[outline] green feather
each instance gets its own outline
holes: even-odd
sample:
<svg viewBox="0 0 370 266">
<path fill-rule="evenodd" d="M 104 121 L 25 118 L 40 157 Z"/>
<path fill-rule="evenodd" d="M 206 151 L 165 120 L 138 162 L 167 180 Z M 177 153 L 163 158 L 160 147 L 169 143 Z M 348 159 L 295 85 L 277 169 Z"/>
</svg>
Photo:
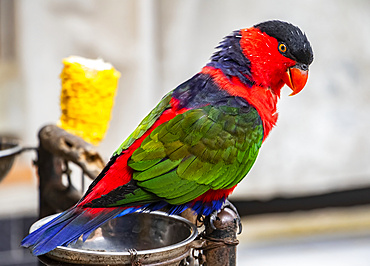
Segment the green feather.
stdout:
<svg viewBox="0 0 370 266">
<path fill-rule="evenodd" d="M 170 108 L 170 102 L 172 98 L 172 91 L 165 95 L 159 103 L 142 121 L 139 125 L 133 132 L 120 146 L 114 153 L 113 156 L 116 155 L 121 154 L 121 152 L 129 147 L 138 139 L 150 128 L 166 109 Z"/>
<path fill-rule="evenodd" d="M 118 200 L 117 202 L 107 205 L 107 207 L 115 207 L 120 206 L 131 205 L 134 203 L 140 202 L 140 204 L 153 202 L 158 200 L 158 198 L 157 196 L 153 194 L 143 190 L 139 188 L 140 189 L 136 189 L 133 193 L 126 194 L 124 199 Z"/>
<path fill-rule="evenodd" d="M 181 160 L 182 159 L 174 161 L 170 160 L 165 160 L 153 166 L 149 169 L 145 171 L 141 172 L 138 172 L 134 173 L 134 179 L 140 181 L 151 179 L 166 173 L 170 171 L 180 164 Z"/>
<path fill-rule="evenodd" d="M 201 178 L 198 178 L 198 182 L 201 184 L 203 184 L 210 185 L 215 179 L 222 178 L 222 175 L 226 172 L 227 168 L 226 168 L 224 163 L 222 162 L 220 162 L 216 164 L 210 164 L 213 166 L 208 170 L 210 171 L 205 171 Z"/>
<path fill-rule="evenodd" d="M 256 110 L 251 107 L 248 112 L 242 112 L 238 107 L 224 106 L 206 106 L 202 108 L 189 110 L 158 126 L 142 143 L 129 160 L 128 164 L 134 171 L 133 179 L 138 180 L 138 185 L 146 191 L 172 204 L 181 204 L 192 200 L 201 195 L 210 189 L 221 189 L 233 187 L 248 173 L 256 158 L 262 142 L 263 134 L 262 123 Z M 140 195 L 145 198 L 149 196 Z"/>
<path fill-rule="evenodd" d="M 186 157 L 189 153 L 188 146 L 181 143 L 182 145 L 176 149 L 170 149 L 168 153 L 168 155 L 169 159 L 174 160 L 182 159 Z M 167 148 L 167 145 L 166 146 Z"/>
<path fill-rule="evenodd" d="M 177 172 L 179 176 L 184 176 L 184 173 L 186 170 L 190 165 L 196 158 L 196 157 L 192 155 L 193 156 L 190 156 L 183 160 L 179 166 L 178 165 Z"/>
<path fill-rule="evenodd" d="M 180 181 L 182 182 L 176 183 L 176 186 L 167 187 L 162 189 L 161 192 L 162 194 L 167 200 L 177 198 L 184 195 L 189 193 L 196 189 L 198 186 L 199 185 L 194 182 L 189 182 L 182 180 Z"/>
<path fill-rule="evenodd" d="M 158 140 L 162 142 L 163 143 L 169 143 L 177 141 L 179 138 L 178 134 L 174 134 L 168 131 L 162 130 L 158 135 Z"/>
<path fill-rule="evenodd" d="M 178 205 L 183 204 L 189 202 L 194 199 L 198 197 L 208 191 L 210 189 L 206 186 L 198 185 L 199 186 L 194 186 L 194 190 L 175 198 L 167 200 L 170 204 L 173 204 Z"/>
<path fill-rule="evenodd" d="M 144 171 L 149 169 L 152 167 L 153 167 L 162 160 L 160 157 L 159 159 L 147 160 L 136 161 L 130 160 L 128 163 L 129 166 L 137 171 Z"/>
<path fill-rule="evenodd" d="M 179 165 L 178 172 L 178 173 L 182 178 L 196 181 L 197 180 L 196 175 L 197 177 L 196 172 L 200 170 L 204 164 L 204 162 L 200 159 L 195 157 L 195 159 L 190 162 L 182 172 L 181 171 L 181 165 Z M 185 162 L 189 161 L 191 160 L 188 160 Z"/>
<path fill-rule="evenodd" d="M 150 179 L 138 182 L 139 185 L 149 191 L 157 191 L 163 189 L 161 188 L 172 186 L 176 181 L 179 178 L 176 172 L 177 171 L 172 171 L 165 174 L 162 174 L 160 178 L 160 182 L 159 183 L 157 179 Z"/>
</svg>

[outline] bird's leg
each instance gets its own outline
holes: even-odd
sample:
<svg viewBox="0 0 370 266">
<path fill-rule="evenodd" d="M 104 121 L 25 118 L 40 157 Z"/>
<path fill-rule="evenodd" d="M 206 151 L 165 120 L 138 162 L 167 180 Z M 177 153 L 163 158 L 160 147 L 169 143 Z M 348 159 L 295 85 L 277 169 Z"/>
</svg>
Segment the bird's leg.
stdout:
<svg viewBox="0 0 370 266">
<path fill-rule="evenodd" d="M 241 219 L 239 214 L 235 206 L 227 199 L 226 199 L 222 206 L 222 208 L 218 211 L 213 211 L 210 215 L 209 219 L 211 228 L 215 230 L 217 229 L 214 224 L 215 221 L 220 220 L 219 216 L 218 218 L 218 215 L 223 209 L 228 208 L 234 212 L 235 212 L 236 216 L 237 216 L 236 221 L 238 224 L 238 229 L 239 227 L 238 233 L 239 235 L 242 231 L 242 228 Z"/>
</svg>

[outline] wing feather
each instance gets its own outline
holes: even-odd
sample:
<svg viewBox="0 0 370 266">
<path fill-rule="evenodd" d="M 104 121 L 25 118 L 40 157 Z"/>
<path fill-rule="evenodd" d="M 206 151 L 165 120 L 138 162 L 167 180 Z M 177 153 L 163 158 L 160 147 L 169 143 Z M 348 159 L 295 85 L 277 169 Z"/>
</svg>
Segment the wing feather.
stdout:
<svg viewBox="0 0 370 266">
<path fill-rule="evenodd" d="M 137 181 L 137 185 L 147 191 L 172 204 L 182 204 L 192 200 L 209 190 L 229 188 L 235 185 L 248 173 L 256 158 L 262 142 L 263 133 L 262 124 L 257 112 L 254 108 L 249 108 L 247 113 L 239 108 L 227 106 L 206 106 L 202 108 L 189 110 L 177 116 L 171 120 L 157 127 L 143 142 L 140 148 L 133 153 L 128 164 L 134 171 L 133 179 Z M 148 164 L 144 164 L 144 160 L 150 160 Z M 145 169 L 141 165 L 151 166 Z"/>
</svg>

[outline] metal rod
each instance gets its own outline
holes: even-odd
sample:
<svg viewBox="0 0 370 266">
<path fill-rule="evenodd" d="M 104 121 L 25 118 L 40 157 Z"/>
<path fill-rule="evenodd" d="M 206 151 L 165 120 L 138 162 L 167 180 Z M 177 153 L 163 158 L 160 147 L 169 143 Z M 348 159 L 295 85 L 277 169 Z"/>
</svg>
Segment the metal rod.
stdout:
<svg viewBox="0 0 370 266">
<path fill-rule="evenodd" d="M 237 240 L 238 222 L 238 216 L 236 212 L 230 208 L 226 207 L 219 213 L 216 220 L 213 224 L 216 229 L 211 227 L 209 217 L 207 217 L 204 224 L 205 226 L 205 231 L 203 235 L 203 239 L 207 240 L 207 243 L 203 249 L 203 253 L 205 256 L 205 261 L 203 265 L 213 266 L 211 265 L 224 266 L 236 266 L 236 247 L 240 241 Z"/>
</svg>

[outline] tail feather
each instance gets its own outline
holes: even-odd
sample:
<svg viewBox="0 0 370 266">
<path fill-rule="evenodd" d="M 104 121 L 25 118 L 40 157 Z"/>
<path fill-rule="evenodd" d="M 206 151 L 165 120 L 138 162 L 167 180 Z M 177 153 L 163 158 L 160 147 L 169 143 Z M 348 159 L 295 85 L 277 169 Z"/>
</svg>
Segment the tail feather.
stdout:
<svg viewBox="0 0 370 266">
<path fill-rule="evenodd" d="M 64 212 L 60 215 L 25 237 L 21 244 L 24 247 L 30 248 L 33 254 L 37 256 L 44 254 L 54 249 L 58 246 L 65 246 L 77 240 L 82 234 L 84 242 L 92 232 L 104 223 L 110 219 L 137 211 L 141 207 L 129 208 L 116 208 L 94 209 L 89 208 L 83 209 L 75 207 Z"/>
<path fill-rule="evenodd" d="M 225 198 L 219 200 L 213 201 L 206 203 L 200 201 L 179 205 L 171 205 L 164 201 L 146 204 L 142 206 L 128 207 L 104 208 L 83 208 L 78 205 L 64 212 L 60 215 L 25 237 L 21 244 L 24 247 L 30 248 L 33 254 L 37 256 L 44 254 L 54 249 L 58 246 L 66 246 L 78 240 L 81 236 L 84 242 L 92 232 L 104 223 L 112 219 L 128 214 L 141 211 L 153 211 L 161 209 L 165 210 L 169 214 L 179 214 L 188 208 L 193 209 L 197 214 L 204 215 L 209 215 L 213 210 L 221 208 Z"/>
<path fill-rule="evenodd" d="M 50 226 L 52 223 L 52 231 L 57 232 L 57 231 L 62 229 L 68 222 L 68 217 L 66 217 L 66 216 L 71 213 L 66 211 L 53 219 L 39 228 L 34 231 L 24 238 L 21 243 L 21 246 L 28 248 L 37 244 L 37 239 L 41 238 L 43 234 L 48 235 L 46 234 L 50 234 Z M 64 219 L 63 223 L 60 222 L 61 218 L 62 216 Z"/>
<path fill-rule="evenodd" d="M 93 231 L 98 227 L 104 223 L 108 220 L 118 217 L 135 212 L 139 210 L 141 208 L 139 207 L 133 207 L 129 208 L 115 208 L 119 211 L 117 212 L 111 213 L 112 216 L 110 218 L 104 217 L 95 217 L 93 220 L 89 221 L 87 225 L 85 225 L 91 229 L 86 231 L 83 235 L 83 241 L 87 241 L 86 240 Z M 95 223 L 96 224 L 100 224 L 97 226 L 93 226 L 91 225 Z"/>
</svg>

